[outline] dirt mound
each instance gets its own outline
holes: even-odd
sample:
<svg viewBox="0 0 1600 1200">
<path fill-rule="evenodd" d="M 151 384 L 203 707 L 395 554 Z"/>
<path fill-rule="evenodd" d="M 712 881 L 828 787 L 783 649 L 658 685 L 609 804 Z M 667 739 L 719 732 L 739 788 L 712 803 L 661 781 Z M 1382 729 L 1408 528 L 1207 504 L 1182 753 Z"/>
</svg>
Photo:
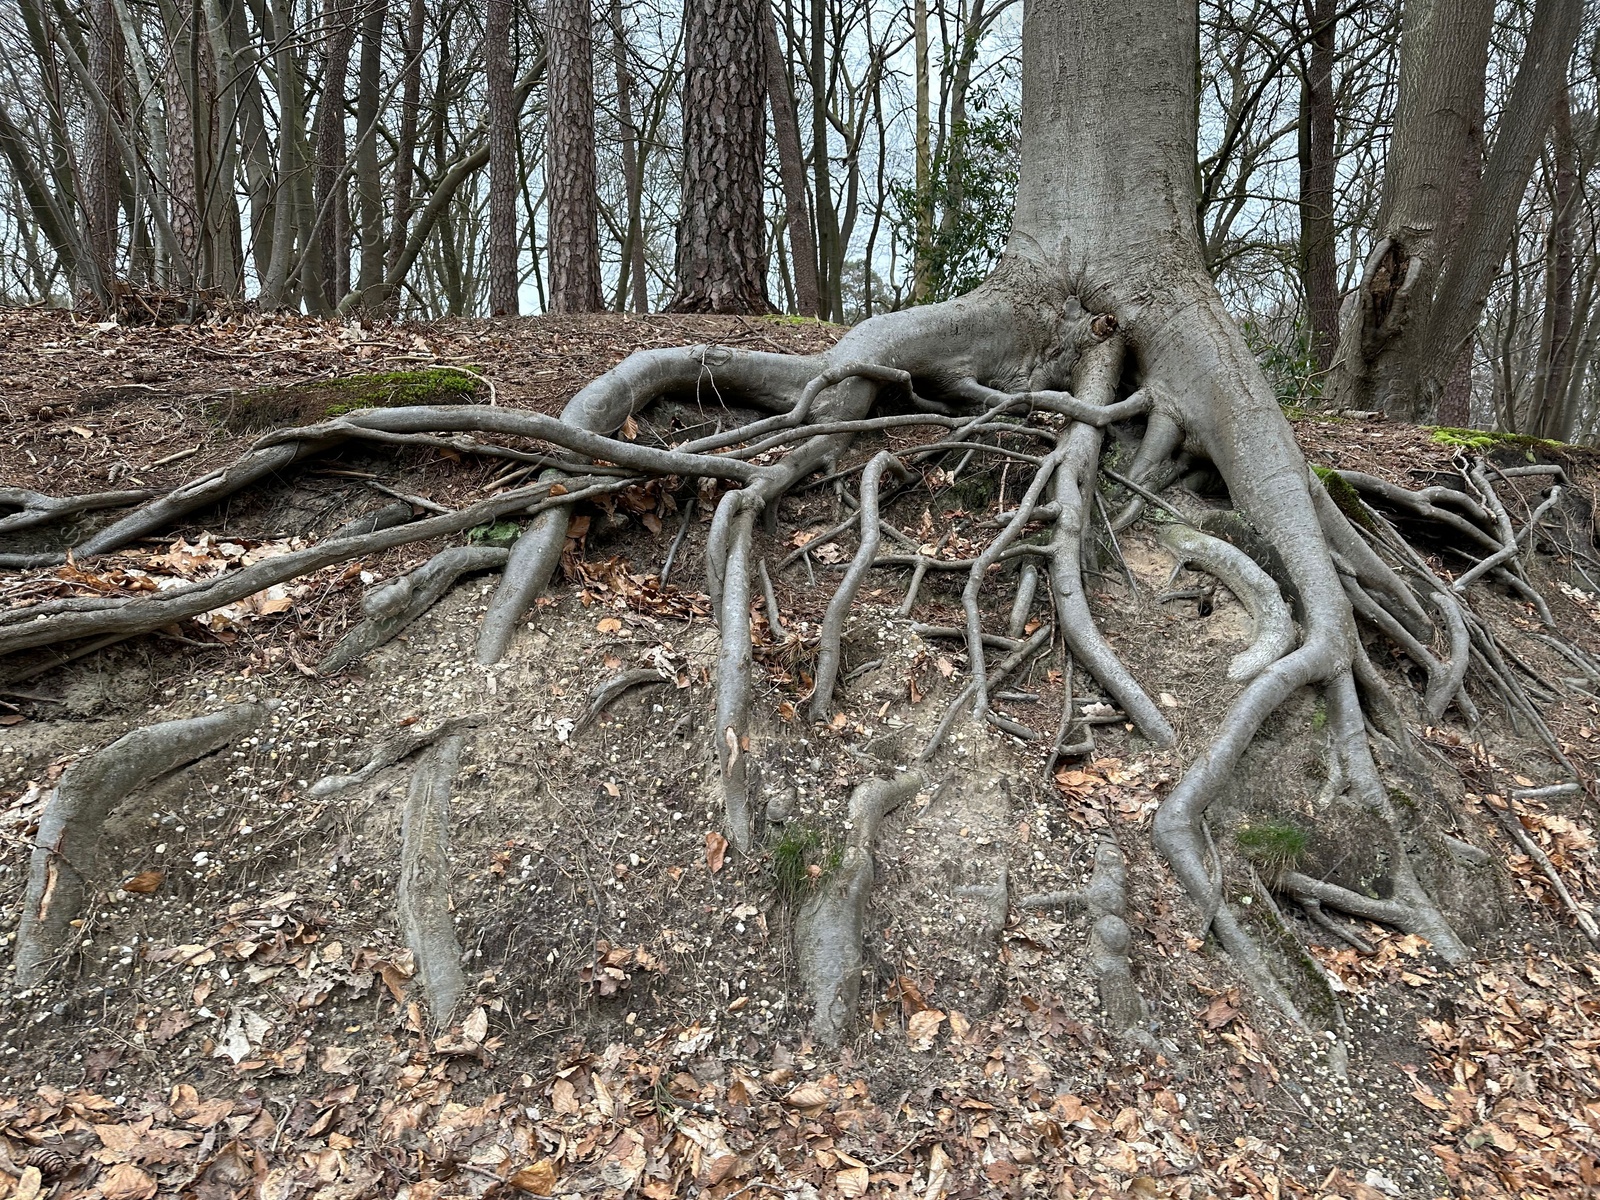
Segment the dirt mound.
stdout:
<svg viewBox="0 0 1600 1200">
<path fill-rule="evenodd" d="M 144 637 L 71 659 L 45 649 L 0 684 L 0 895 L 11 945 L 40 856 L 88 884 L 53 973 L 3 986 L 0 1195 L 205 1196 L 831 1195 L 1290 1196 L 1575 1195 L 1595 1186 L 1597 959 L 1575 922 L 1600 889 L 1589 792 L 1557 787 L 1551 749 L 1529 722 L 1440 720 L 1420 732 L 1431 770 L 1391 796 L 1397 806 L 1449 813 L 1463 880 L 1446 899 L 1475 956 L 1452 967 L 1392 926 L 1278 910 L 1288 869 L 1385 901 L 1385 879 L 1347 866 L 1362 825 L 1326 820 L 1327 775 L 1301 735 L 1327 726 L 1328 709 L 1307 691 L 1276 716 L 1211 819 L 1232 902 L 1271 932 L 1268 953 L 1305 980 L 1295 998 L 1336 997 L 1343 1037 L 1315 1038 L 1255 994 L 1214 943 L 1150 841 L 1154 812 L 1237 692 L 1228 664 L 1252 645 L 1252 615 L 1229 591 L 1187 574 L 1153 524 L 1124 530 L 1086 577 L 1094 617 L 1178 733 L 1159 750 L 1083 678 L 1027 660 L 995 692 L 1002 723 L 952 722 L 941 750 L 864 844 L 860 785 L 907 771 L 969 681 L 959 573 L 928 570 L 915 620 L 902 612 L 908 572 L 870 576 L 846 625 L 834 716 L 805 720 L 820 627 L 855 538 L 832 539 L 849 508 L 825 486 L 787 497 L 777 529 L 754 534 L 772 605 L 755 596 L 751 760 L 758 811 L 751 855 L 728 846 L 713 733 L 719 639 L 703 584 L 716 490 L 623 492 L 586 510 L 569 534 L 563 581 L 518 624 L 506 659 L 485 669 L 471 655 L 495 583 L 474 566 L 416 621 L 329 678 L 316 665 L 372 613 L 372 594 L 453 542 L 438 537 L 330 566 Z M 475 323 L 367 330 L 297 320 L 192 330 L 87 328 L 56 314 L 4 314 L 7 396 L 30 421 L 0 456 L 4 485 L 52 493 L 167 486 L 232 461 L 258 431 L 215 423 L 221 374 L 232 391 L 451 362 L 482 378 L 478 402 L 552 414 L 582 384 L 638 347 L 702 341 L 811 352 L 839 332 L 812 324 L 663 317 Z M 388 504 L 461 511 L 515 467 L 441 446 L 360 444 L 112 555 L 6 575 L 4 604 L 81 603 L 190 587 L 307 549 Z M 112 796 L 91 862 L 40 842 L 47 801 L 85 783 L 96 753 L 133 731 L 255 704 L 248 733 Z M 870 884 L 852 1029 L 838 1052 L 814 1046 L 796 932 L 861 861 Z M 1480 604 L 1502 622 L 1560 754 L 1592 780 L 1600 703 L 1521 597 L 1498 590 Z M 1460 438 L 1360 419 L 1302 417 L 1295 429 L 1312 462 L 1415 490 L 1454 470 Z M 999 467 L 911 492 L 894 512 L 914 543 L 956 557 L 981 552 L 983 521 L 1017 503 L 1018 487 Z M 1600 650 L 1591 565 L 1534 534 L 1533 569 L 1562 634 L 1590 654 Z M 1478 449 L 1563 466 L 1575 492 L 1558 516 L 1589 540 L 1595 477 L 1588 455 L 1516 443 Z M 1142 1042 L 1104 1014 L 1107 969 L 1132 971 Z M 708 399 L 657 415 L 678 439 L 736 416 Z M 1054 726 L 1065 705 L 1091 742 L 1066 759 L 1027 735 Z M 1427 682 L 1413 659 L 1374 640 L 1371 653 L 1397 692 Z M 915 444 L 892 429 L 851 454 Z M 491 549 L 509 537 L 488 523 L 467 544 Z M 1035 635 L 1025 610 L 1009 645 Z M 1100 898 L 1120 868 L 1126 894 Z"/>
</svg>

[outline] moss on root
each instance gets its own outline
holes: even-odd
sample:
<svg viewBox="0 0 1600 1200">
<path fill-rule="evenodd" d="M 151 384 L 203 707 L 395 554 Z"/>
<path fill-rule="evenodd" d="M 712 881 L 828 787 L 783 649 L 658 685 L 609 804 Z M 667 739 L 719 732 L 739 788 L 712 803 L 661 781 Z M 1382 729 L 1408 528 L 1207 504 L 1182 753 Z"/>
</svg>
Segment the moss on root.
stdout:
<svg viewBox="0 0 1600 1200">
<path fill-rule="evenodd" d="M 770 846 L 772 888 L 782 901 L 791 905 L 797 904 L 838 868 L 841 857 L 839 848 L 829 846 L 828 841 L 818 829 L 804 824 L 793 823 L 784 826 Z"/>
<path fill-rule="evenodd" d="M 211 417 L 220 426 L 232 432 L 250 432 L 316 422 L 366 408 L 469 403 L 474 397 L 478 384 L 474 376 L 452 368 L 435 367 L 416 370 L 368 373 L 296 383 L 233 395 L 215 405 Z"/>
<path fill-rule="evenodd" d="M 1376 533 L 1376 526 L 1355 488 L 1335 470 L 1314 464 L 1312 469 L 1323 484 L 1328 494 L 1343 515 L 1355 525 Z"/>
<path fill-rule="evenodd" d="M 1449 447 L 1484 452 L 1499 449 L 1515 449 L 1525 451 L 1531 462 L 1536 452 L 1565 449 L 1564 443 L 1525 435 L 1488 430 L 1448 427 L 1430 427 L 1431 439 L 1434 443 Z"/>
</svg>

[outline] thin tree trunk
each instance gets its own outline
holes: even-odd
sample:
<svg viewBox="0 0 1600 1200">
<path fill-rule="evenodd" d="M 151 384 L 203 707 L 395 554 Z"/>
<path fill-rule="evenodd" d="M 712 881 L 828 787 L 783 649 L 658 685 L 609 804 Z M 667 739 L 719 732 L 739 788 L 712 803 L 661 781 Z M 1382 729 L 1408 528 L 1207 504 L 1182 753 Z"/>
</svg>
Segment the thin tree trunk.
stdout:
<svg viewBox="0 0 1600 1200">
<path fill-rule="evenodd" d="M 933 207 L 931 192 L 930 68 L 927 0 L 915 0 L 913 11 L 915 92 L 914 145 L 914 176 L 916 204 L 915 245 L 913 259 L 912 303 L 921 303 L 926 297 L 929 286 Z"/>
<path fill-rule="evenodd" d="M 548 149 L 547 181 L 549 311 L 560 313 L 600 311 L 603 306 L 600 285 L 596 181 L 591 14 L 587 0 L 549 0 L 546 44 L 549 76 Z"/>
<path fill-rule="evenodd" d="M 1333 78 L 1337 33 L 1336 0 L 1302 0 L 1311 34 L 1302 93 L 1299 157 L 1300 276 L 1305 299 L 1312 357 L 1319 372 L 1326 372 L 1332 364 L 1337 347 L 1339 300 L 1338 294 L 1336 228 L 1334 211 L 1337 164 L 1335 100 Z"/>
<path fill-rule="evenodd" d="M 381 74 L 388 0 L 368 0 L 361 31 L 362 40 L 357 89 L 356 126 L 360 140 L 357 146 L 355 175 L 360 233 L 360 263 L 357 287 L 363 294 L 383 280 L 385 243 L 383 191 L 380 170 L 377 126 L 382 105 Z"/>
<path fill-rule="evenodd" d="M 618 283 L 616 307 L 622 309 L 631 289 L 631 307 L 634 312 L 642 313 L 648 310 L 645 251 L 642 227 L 643 171 L 639 133 L 632 110 L 632 80 L 627 61 L 627 46 L 621 0 L 610 0 L 609 11 L 619 119 L 622 137 L 621 147 L 627 208 L 625 237 Z"/>
<path fill-rule="evenodd" d="M 670 307 L 683 312 L 762 313 L 772 310 L 766 294 L 763 197 L 765 126 L 761 59 L 751 50 L 761 46 L 760 0 L 687 0 L 684 7 L 683 157 L 681 201 L 677 231 L 677 293 Z"/>
<path fill-rule="evenodd" d="M 490 155 L 489 180 L 488 277 L 490 314 L 517 316 L 519 279 L 518 258 L 520 239 L 516 213 L 518 114 L 515 109 L 510 39 L 512 0 L 487 0 L 484 42 L 484 52 L 487 81 Z"/>
<path fill-rule="evenodd" d="M 819 299 L 817 250 L 806 192 L 805 167 L 792 87 L 769 0 L 762 0 L 761 29 L 767 97 L 771 112 L 785 206 L 785 223 L 790 250 L 790 267 L 796 310 L 805 316 L 824 316 Z"/>
<path fill-rule="evenodd" d="M 83 178 L 83 244 L 85 252 L 77 263 L 79 288 L 91 293 L 102 307 L 112 302 L 110 283 L 116 276 L 116 265 L 120 176 L 116 145 L 109 125 L 116 115 L 91 105 L 86 116 L 80 167 Z M 113 96 L 120 69 L 122 39 L 111 0 L 94 0 L 90 7 L 90 71 L 104 95 Z"/>
<path fill-rule="evenodd" d="M 1565 442 L 1570 439 L 1578 417 L 1571 402 L 1574 397 L 1567 385 L 1573 354 L 1573 326 L 1576 262 L 1575 241 L 1579 207 L 1577 194 L 1578 168 L 1569 94 L 1558 102 L 1552 136 L 1554 167 L 1551 190 L 1551 222 L 1547 243 L 1545 271 L 1546 291 L 1538 360 L 1529 427 L 1539 436 Z"/>
<path fill-rule="evenodd" d="M 386 264 L 386 276 L 391 275 L 406 246 L 412 207 L 421 83 L 421 63 L 426 13 L 426 0 L 410 0 L 405 38 L 399 137 L 396 144 L 394 174 L 394 212 Z M 373 303 L 393 305 L 395 293 L 374 298 Z"/>
<path fill-rule="evenodd" d="M 348 190 L 344 176 L 346 157 L 345 114 L 348 66 L 357 26 L 354 0 L 328 0 L 325 11 L 328 24 L 322 94 L 318 101 L 316 120 L 316 161 L 314 205 L 320 290 L 315 298 L 319 307 L 332 312 L 349 287 Z"/>
</svg>

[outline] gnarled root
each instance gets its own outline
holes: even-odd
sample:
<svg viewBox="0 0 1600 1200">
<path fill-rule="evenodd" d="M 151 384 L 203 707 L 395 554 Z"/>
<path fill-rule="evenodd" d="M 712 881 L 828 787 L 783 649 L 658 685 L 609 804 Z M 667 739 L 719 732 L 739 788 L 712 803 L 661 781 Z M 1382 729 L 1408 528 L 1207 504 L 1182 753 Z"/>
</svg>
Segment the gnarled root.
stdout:
<svg viewBox="0 0 1600 1200">
<path fill-rule="evenodd" d="M 392 639 L 432 607 L 463 574 L 503 566 L 509 554 L 505 549 L 485 546 L 457 546 L 441 551 L 421 567 L 371 591 L 362 604 L 368 618 L 352 628 L 318 666 L 319 673 L 327 675 L 336 673 Z"/>
<path fill-rule="evenodd" d="M 823 879 L 797 915 L 794 934 L 800 975 L 814 1008 L 811 1033 L 820 1046 L 837 1047 L 855 1013 L 860 994 L 863 929 L 873 879 L 872 844 L 884 818 L 906 800 L 915 795 L 925 780 L 915 769 L 901 774 L 891 781 L 874 779 L 859 785 L 851 795 L 848 810 L 849 831 L 838 867 Z"/>
<path fill-rule="evenodd" d="M 42 980 L 61 954 L 93 874 L 104 822 L 114 807 L 135 791 L 231 743 L 259 725 L 270 710 L 265 704 L 239 704 L 205 716 L 171 721 L 133 731 L 68 769 L 44 810 L 35 840 L 14 959 L 17 983 L 30 988 Z"/>
<path fill-rule="evenodd" d="M 1256 628 L 1250 648 L 1234 657 L 1229 667 L 1228 678 L 1239 683 L 1253 678 L 1292 649 L 1295 642 L 1294 625 L 1277 584 L 1247 554 L 1228 543 L 1188 526 L 1168 523 L 1161 526 L 1160 539 L 1183 563 L 1200 569 L 1220 580 L 1250 613 Z"/>
<path fill-rule="evenodd" d="M 461 964 L 462 950 L 454 931 L 449 898 L 450 865 L 449 848 L 449 819 L 451 792 L 465 738 L 459 733 L 442 738 L 418 764 L 412 778 L 403 815 L 401 858 L 397 897 L 397 910 L 403 935 L 413 955 L 434 1026 L 444 1027 L 467 984 Z"/>
</svg>

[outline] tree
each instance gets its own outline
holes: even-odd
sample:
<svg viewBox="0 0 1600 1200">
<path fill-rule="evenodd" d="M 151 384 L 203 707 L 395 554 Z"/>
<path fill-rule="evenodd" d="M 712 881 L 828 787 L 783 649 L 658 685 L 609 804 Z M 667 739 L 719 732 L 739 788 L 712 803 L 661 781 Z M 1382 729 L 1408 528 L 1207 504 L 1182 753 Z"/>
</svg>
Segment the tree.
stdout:
<svg viewBox="0 0 1600 1200">
<path fill-rule="evenodd" d="M 492 315 L 517 315 L 519 291 L 517 206 L 518 174 L 517 165 L 518 113 L 515 109 L 510 38 L 512 0 L 487 0 L 484 40 L 488 93 L 489 142 L 490 151 L 488 263 L 490 311 Z"/>
<path fill-rule="evenodd" d="M 684 6 L 683 157 L 681 202 L 676 254 L 677 292 L 670 308 L 682 312 L 761 313 L 772 310 L 766 294 L 764 194 L 765 136 L 762 5 L 759 0 L 689 0 Z"/>
<path fill-rule="evenodd" d="M 1299 159 L 1300 273 L 1311 337 L 1311 350 L 1319 370 L 1325 372 L 1331 367 L 1337 347 L 1339 301 L 1337 267 L 1337 226 L 1334 208 L 1337 171 L 1337 121 L 1334 73 L 1337 39 L 1337 0 L 1303 0 L 1305 18 L 1310 34 L 1308 52 L 1303 55 L 1301 109 L 1299 125 Z"/>
<path fill-rule="evenodd" d="M 1335 396 L 1342 407 L 1381 409 L 1405 420 L 1423 419 L 1436 411 L 1479 323 L 1485 301 L 1510 244 L 1520 200 L 1566 84 L 1566 71 L 1582 19 L 1582 0 L 1537 0 L 1522 59 L 1487 157 L 1483 157 L 1484 76 L 1495 6 L 1493 0 L 1407 0 L 1404 10 L 1398 104 L 1373 246 L 1342 322 Z"/>
<path fill-rule="evenodd" d="M 593 312 L 602 309 L 596 189 L 591 11 L 586 0 L 551 0 L 547 9 L 547 47 L 550 101 L 547 119 L 548 156 L 547 169 L 549 308 L 552 312 Z"/>
</svg>

